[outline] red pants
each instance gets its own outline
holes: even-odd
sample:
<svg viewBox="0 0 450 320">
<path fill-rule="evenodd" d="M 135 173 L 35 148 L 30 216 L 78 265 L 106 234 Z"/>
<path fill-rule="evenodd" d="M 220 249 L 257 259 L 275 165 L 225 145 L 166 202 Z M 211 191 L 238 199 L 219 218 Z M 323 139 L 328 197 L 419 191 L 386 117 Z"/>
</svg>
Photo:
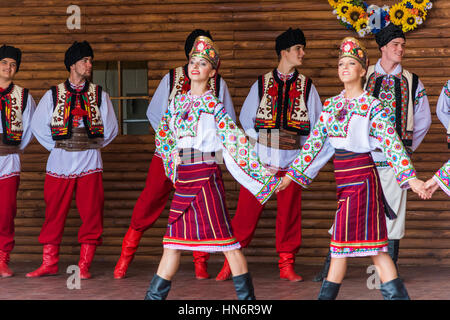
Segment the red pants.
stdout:
<svg viewBox="0 0 450 320">
<path fill-rule="evenodd" d="M 276 238 L 276 251 L 279 253 L 297 253 L 301 244 L 301 187 L 296 183 L 291 183 L 288 188 L 282 191 L 277 194 Z M 236 213 L 231 221 L 234 235 L 240 243 L 243 248 L 247 247 L 250 243 L 253 237 L 260 216 L 264 208 L 248 190 L 241 186 Z M 277 175 L 281 177 L 286 174 L 281 170 Z"/>
<path fill-rule="evenodd" d="M 40 244 L 48 244 L 59 245 L 61 242 L 66 218 L 69 211 L 74 191 L 76 203 L 82 222 L 79 230 L 78 237 L 79 243 L 88 244 L 100 245 L 102 242 L 104 197 L 104 193 L 101 172 L 97 172 L 82 177 L 66 179 L 46 175 L 44 187 L 44 197 L 46 205 L 45 220 L 39 238 Z"/>
<path fill-rule="evenodd" d="M 131 219 L 131 228 L 139 232 L 143 232 L 153 225 L 153 224 L 159 217 L 165 208 L 171 191 L 173 190 L 173 185 L 170 179 L 166 176 L 162 159 L 158 156 L 154 155 L 151 162 L 147 176 L 146 185 L 139 197 L 134 208 Z"/>
<path fill-rule="evenodd" d="M 0 180 L 0 250 L 8 253 L 11 252 L 14 246 L 14 219 L 16 215 L 17 209 L 17 193 L 19 186 L 20 176 L 15 176 Z"/>
</svg>

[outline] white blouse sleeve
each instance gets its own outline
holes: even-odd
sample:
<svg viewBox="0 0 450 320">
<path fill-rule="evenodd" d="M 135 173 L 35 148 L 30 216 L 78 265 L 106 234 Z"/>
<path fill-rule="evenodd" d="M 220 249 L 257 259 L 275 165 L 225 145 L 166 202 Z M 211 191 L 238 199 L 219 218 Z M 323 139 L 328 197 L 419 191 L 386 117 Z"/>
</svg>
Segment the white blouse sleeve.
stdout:
<svg viewBox="0 0 450 320">
<path fill-rule="evenodd" d="M 169 84 L 170 80 L 170 76 L 168 72 L 163 78 L 159 84 L 148 106 L 147 112 L 146 114 L 152 127 L 156 131 L 160 123 L 161 119 L 165 113 L 168 107 L 168 101 L 170 93 L 170 86 Z"/>
<path fill-rule="evenodd" d="M 104 128 L 104 138 L 102 143 L 102 147 L 104 147 L 110 143 L 118 134 L 118 122 L 114 110 L 113 106 L 108 93 L 102 91 L 102 103 L 100 107 L 100 111 Z"/>
<path fill-rule="evenodd" d="M 25 110 L 22 115 L 22 119 L 24 131 L 23 130 L 22 140 L 19 147 L 23 151 L 32 139 L 33 135 L 31 127 L 31 123 L 36 107 L 35 101 L 34 100 L 30 93 L 28 96 L 27 103 Z"/>
<path fill-rule="evenodd" d="M 48 90 L 41 99 L 36 109 L 32 118 L 31 125 L 31 129 L 33 134 L 41 145 L 50 151 L 54 148 L 56 142 L 52 139 L 51 130 L 51 119 L 53 108 L 53 104 L 52 91 Z"/>
<path fill-rule="evenodd" d="M 258 89 L 258 82 L 255 82 L 252 86 L 248 95 L 245 100 L 241 110 L 239 119 L 242 126 L 246 134 L 254 140 L 258 140 L 258 133 L 255 129 L 256 114 L 260 103 Z"/>
<path fill-rule="evenodd" d="M 228 87 L 224 79 L 221 76 L 220 81 L 220 87 L 219 98 L 220 100 L 223 104 L 228 114 L 236 124 L 236 116 L 233 103 L 232 100 Z"/>
<path fill-rule="evenodd" d="M 414 122 L 413 139 L 411 148 L 413 152 L 418 148 L 428 131 L 431 125 L 431 113 L 428 98 L 424 87 L 420 79 L 419 82 L 415 97 L 414 108 Z"/>
</svg>

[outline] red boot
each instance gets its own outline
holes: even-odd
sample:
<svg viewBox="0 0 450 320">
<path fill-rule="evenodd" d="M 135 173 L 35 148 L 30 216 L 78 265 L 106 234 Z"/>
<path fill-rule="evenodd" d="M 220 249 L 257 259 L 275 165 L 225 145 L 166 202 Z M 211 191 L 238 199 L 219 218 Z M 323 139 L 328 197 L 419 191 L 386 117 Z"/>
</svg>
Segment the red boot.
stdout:
<svg viewBox="0 0 450 320">
<path fill-rule="evenodd" d="M 230 267 L 226 257 L 222 268 L 218 275 L 216 277 L 216 281 L 223 281 L 230 280 L 232 275 Z"/>
<path fill-rule="evenodd" d="M 127 232 L 123 240 L 121 255 L 118 261 L 114 270 L 114 279 L 121 279 L 125 277 L 127 269 L 128 269 L 129 265 L 133 259 L 143 233 L 135 230 L 130 227 Z"/>
<path fill-rule="evenodd" d="M 58 270 L 59 252 L 59 245 L 47 244 L 43 246 L 43 262 L 41 266 L 36 270 L 27 274 L 26 273 L 26 277 L 39 277 L 47 275 L 53 275 L 57 274 Z"/>
<path fill-rule="evenodd" d="M 210 254 L 206 252 L 202 252 L 194 251 L 193 253 L 196 279 L 201 280 L 210 278 L 210 276 L 207 271 L 207 260 L 209 259 L 210 255 Z"/>
<path fill-rule="evenodd" d="M 83 279 L 89 279 L 91 278 L 91 274 L 89 273 L 89 269 L 93 259 L 96 249 L 96 245 L 92 244 L 81 244 L 80 255 L 80 259 L 78 265 L 80 269 L 80 278 Z"/>
<path fill-rule="evenodd" d="M 280 275 L 280 279 L 287 280 L 295 282 L 303 281 L 303 278 L 299 275 L 296 274 L 293 267 L 294 265 L 295 259 L 295 255 L 292 253 L 279 253 L 280 258 L 279 263 Z"/>
<path fill-rule="evenodd" d="M 9 252 L 1 251 L 0 249 L 0 277 L 10 277 L 14 274 L 12 270 L 10 270 L 8 266 L 9 260 L 10 257 Z"/>
</svg>

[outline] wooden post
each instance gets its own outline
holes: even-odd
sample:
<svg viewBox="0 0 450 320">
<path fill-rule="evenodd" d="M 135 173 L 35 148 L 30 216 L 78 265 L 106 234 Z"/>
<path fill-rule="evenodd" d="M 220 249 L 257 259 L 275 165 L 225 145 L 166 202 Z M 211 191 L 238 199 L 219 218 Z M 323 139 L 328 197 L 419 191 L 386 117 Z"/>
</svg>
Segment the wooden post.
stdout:
<svg viewBox="0 0 450 320">
<path fill-rule="evenodd" d="M 118 102 L 118 115 L 119 135 L 123 135 L 123 114 L 122 105 L 123 107 L 122 99 L 119 99 Z M 118 82 L 118 96 L 121 97 L 122 95 L 122 74 L 121 61 L 117 61 Z"/>
</svg>

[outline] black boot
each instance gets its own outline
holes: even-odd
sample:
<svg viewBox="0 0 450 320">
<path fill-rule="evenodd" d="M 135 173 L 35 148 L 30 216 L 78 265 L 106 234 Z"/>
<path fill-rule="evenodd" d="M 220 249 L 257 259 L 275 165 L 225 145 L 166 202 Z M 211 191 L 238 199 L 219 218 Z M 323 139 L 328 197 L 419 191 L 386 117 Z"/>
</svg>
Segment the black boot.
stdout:
<svg viewBox="0 0 450 320">
<path fill-rule="evenodd" d="M 318 296 L 318 300 L 335 300 L 338 294 L 341 284 L 327 281 L 328 280 L 323 280 L 323 282 Z"/>
<path fill-rule="evenodd" d="M 171 287 L 171 282 L 172 281 L 166 280 L 155 274 L 151 281 L 150 285 L 148 289 L 144 300 L 164 300 L 166 299 Z"/>
<path fill-rule="evenodd" d="M 397 271 L 397 273 L 399 276 L 400 277 L 398 270 L 398 266 L 397 264 L 399 253 L 399 244 L 400 240 L 388 240 L 388 253 L 393 261 Z"/>
<path fill-rule="evenodd" d="M 385 300 L 410 300 L 410 298 L 401 278 L 397 278 L 386 283 L 382 283 L 380 289 L 383 296 Z"/>
<path fill-rule="evenodd" d="M 312 281 L 316 282 L 320 282 L 324 280 L 327 277 L 330 265 L 331 258 L 330 251 L 328 251 L 322 270 L 314 277 Z"/>
<path fill-rule="evenodd" d="M 397 263 L 399 251 L 399 241 L 401 240 L 388 240 L 388 252 L 394 263 L 397 268 Z"/>
<path fill-rule="evenodd" d="M 234 283 L 235 288 L 238 300 L 255 300 L 254 289 L 251 278 L 250 273 L 246 273 L 238 276 L 233 276 L 232 279 Z"/>
</svg>

